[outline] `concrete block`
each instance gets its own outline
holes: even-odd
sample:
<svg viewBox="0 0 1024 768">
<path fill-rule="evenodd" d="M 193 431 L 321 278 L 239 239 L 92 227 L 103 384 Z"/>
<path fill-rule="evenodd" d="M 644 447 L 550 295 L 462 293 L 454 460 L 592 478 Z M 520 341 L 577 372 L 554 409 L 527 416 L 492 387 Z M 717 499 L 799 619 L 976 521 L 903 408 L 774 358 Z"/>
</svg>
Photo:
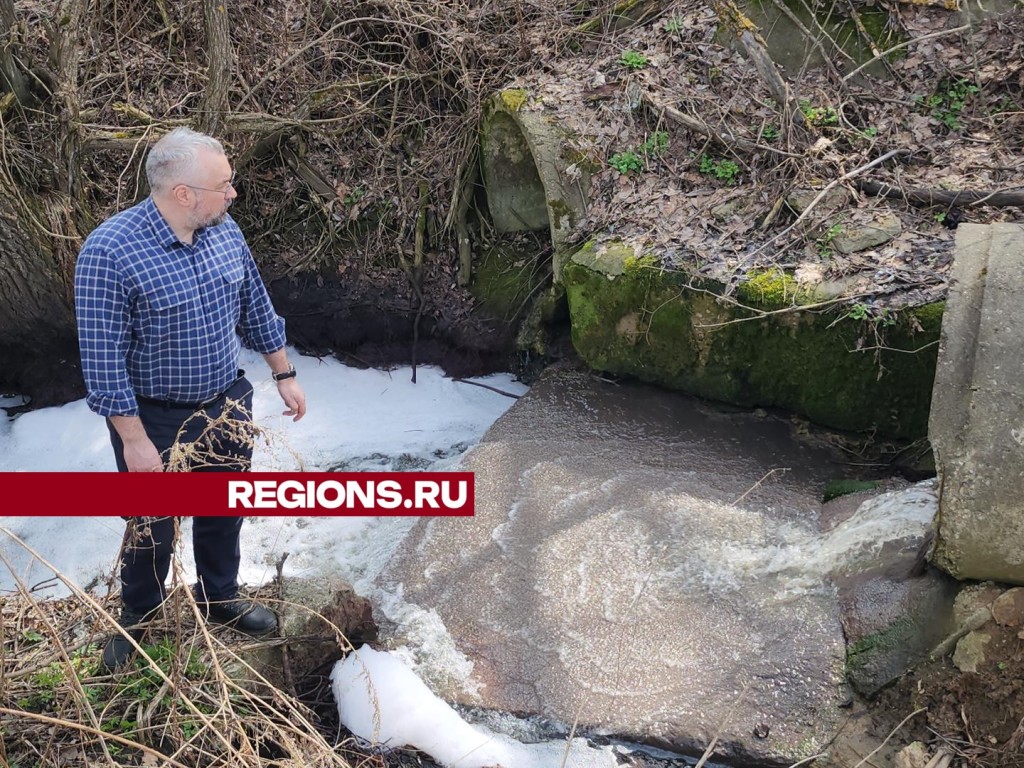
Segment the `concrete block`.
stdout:
<svg viewBox="0 0 1024 768">
<path fill-rule="evenodd" d="M 958 229 L 949 296 L 944 314 L 929 423 L 929 432 L 940 482 L 940 498 L 935 563 L 956 577 L 1024 584 L 1024 332 L 1024 226 L 1016 224 L 964 225 Z"/>
</svg>

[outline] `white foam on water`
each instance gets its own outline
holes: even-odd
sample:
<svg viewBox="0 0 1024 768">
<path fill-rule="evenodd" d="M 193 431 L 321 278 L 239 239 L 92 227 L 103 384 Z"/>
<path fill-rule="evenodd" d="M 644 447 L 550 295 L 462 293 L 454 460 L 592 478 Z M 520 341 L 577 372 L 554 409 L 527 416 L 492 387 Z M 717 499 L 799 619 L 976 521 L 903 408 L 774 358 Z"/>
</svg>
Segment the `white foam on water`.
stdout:
<svg viewBox="0 0 1024 768">
<path fill-rule="evenodd" d="M 452 708 L 432 693 L 418 677 L 394 655 L 363 647 L 336 664 L 331 674 L 332 688 L 342 723 L 357 736 L 369 742 L 395 748 L 407 746 L 422 750 L 447 768 L 612 768 L 618 764 L 611 748 L 592 749 L 583 739 L 574 739 L 570 742 L 549 742 L 526 744 L 483 727 L 469 724 Z"/>
</svg>

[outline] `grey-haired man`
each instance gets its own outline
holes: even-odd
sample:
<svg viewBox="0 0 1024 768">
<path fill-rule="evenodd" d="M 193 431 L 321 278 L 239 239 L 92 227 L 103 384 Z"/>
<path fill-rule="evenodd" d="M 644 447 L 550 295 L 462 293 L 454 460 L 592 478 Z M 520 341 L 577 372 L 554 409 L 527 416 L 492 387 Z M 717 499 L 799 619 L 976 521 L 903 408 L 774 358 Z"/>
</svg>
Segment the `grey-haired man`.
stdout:
<svg viewBox="0 0 1024 768">
<path fill-rule="evenodd" d="M 241 231 L 227 212 L 236 195 L 231 163 L 218 140 L 184 127 L 169 132 L 152 147 L 145 165 L 151 193 L 146 200 L 109 218 L 87 237 L 76 263 L 75 294 L 80 346 L 89 408 L 106 418 L 119 471 L 163 472 L 172 445 L 202 439 L 203 445 L 187 468 L 193 471 L 247 471 L 253 447 L 244 425 L 251 422 L 252 386 L 238 368 L 240 342 L 264 355 L 288 414 L 298 421 L 306 412 L 305 396 L 286 357 L 284 321 L 276 314 Z M 242 517 L 195 517 L 193 525 L 193 545 L 198 576 L 197 595 L 213 619 L 253 635 L 274 631 L 277 619 L 266 608 L 238 596 L 239 539 Z M 143 622 L 161 605 L 173 547 L 174 518 L 131 518 L 121 561 L 122 605 L 121 623 L 138 640 Z M 115 634 L 104 647 L 103 664 L 111 670 L 131 659 L 133 648 L 123 635 Z M 209 431 L 210 422 L 225 425 Z"/>
</svg>

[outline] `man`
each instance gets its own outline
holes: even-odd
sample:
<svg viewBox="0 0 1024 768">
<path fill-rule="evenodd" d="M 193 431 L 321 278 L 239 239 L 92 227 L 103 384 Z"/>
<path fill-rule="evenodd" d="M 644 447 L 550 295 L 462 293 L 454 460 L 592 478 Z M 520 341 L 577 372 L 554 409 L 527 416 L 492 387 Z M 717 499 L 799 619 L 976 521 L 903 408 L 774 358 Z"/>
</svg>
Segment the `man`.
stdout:
<svg viewBox="0 0 1024 768">
<path fill-rule="evenodd" d="M 151 197 L 105 221 L 87 237 L 76 264 L 75 295 L 81 355 L 89 408 L 106 418 L 118 468 L 122 472 L 163 472 L 173 446 L 199 442 L 173 467 L 199 471 L 247 471 L 252 457 L 251 422 L 252 387 L 238 368 L 239 338 L 266 359 L 288 414 L 299 421 L 306 412 L 305 396 L 286 357 L 284 322 L 275 312 L 243 236 L 227 212 L 236 195 L 231 165 L 217 139 L 180 127 L 155 143 L 145 162 Z M 193 544 L 198 580 L 195 594 L 212 619 L 255 636 L 275 630 L 276 617 L 266 608 L 238 597 L 239 539 L 242 517 L 195 517 L 193 523 Z M 130 518 L 121 561 L 122 604 L 121 623 L 137 641 L 143 635 L 141 626 L 162 603 L 173 548 L 174 518 Z M 126 664 L 133 654 L 132 644 L 120 632 L 107 640 L 102 661 L 110 671 Z"/>
</svg>

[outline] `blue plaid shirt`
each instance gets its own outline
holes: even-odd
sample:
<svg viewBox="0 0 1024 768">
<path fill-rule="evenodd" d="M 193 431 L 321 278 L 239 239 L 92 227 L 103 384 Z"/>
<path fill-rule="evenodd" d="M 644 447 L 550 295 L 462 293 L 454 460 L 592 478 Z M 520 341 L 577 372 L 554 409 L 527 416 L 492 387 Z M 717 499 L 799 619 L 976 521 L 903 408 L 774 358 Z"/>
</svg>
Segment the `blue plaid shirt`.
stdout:
<svg viewBox="0 0 1024 768">
<path fill-rule="evenodd" d="M 79 255 L 75 273 L 75 297 L 80 347 L 89 408 L 102 416 L 138 414 L 137 396 L 180 402 L 200 402 L 226 389 L 237 376 L 240 337 L 247 347 L 267 355 L 285 345 L 284 322 L 276 313 L 240 229 L 230 217 L 217 226 L 195 231 L 192 246 L 179 241 L 150 198 L 104 222 L 88 236 Z"/>
</svg>

